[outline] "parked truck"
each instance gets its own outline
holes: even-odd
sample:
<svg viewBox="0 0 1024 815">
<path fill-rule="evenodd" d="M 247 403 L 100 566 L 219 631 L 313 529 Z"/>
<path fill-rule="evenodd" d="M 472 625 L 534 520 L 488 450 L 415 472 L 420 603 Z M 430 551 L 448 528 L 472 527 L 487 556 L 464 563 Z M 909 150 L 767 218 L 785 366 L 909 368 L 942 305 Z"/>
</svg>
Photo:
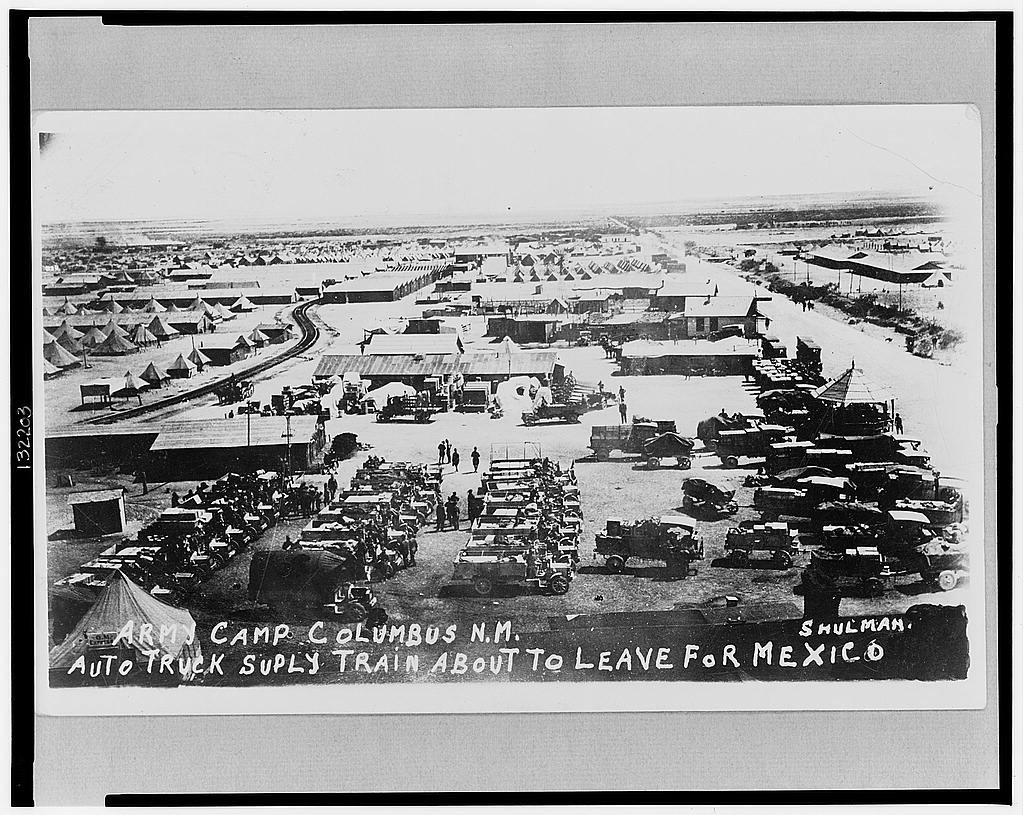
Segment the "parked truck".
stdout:
<svg viewBox="0 0 1024 815">
<path fill-rule="evenodd" d="M 595 536 L 595 556 L 603 557 L 606 568 L 613 573 L 621 573 L 631 559 L 663 561 L 669 570 L 684 577 L 697 572 L 691 568 L 692 561 L 704 559 L 704 542 L 696 535 L 696 525 L 693 520 L 684 516 L 670 515 L 639 520 L 628 524 L 619 519 L 607 519 L 604 532 Z"/>
</svg>

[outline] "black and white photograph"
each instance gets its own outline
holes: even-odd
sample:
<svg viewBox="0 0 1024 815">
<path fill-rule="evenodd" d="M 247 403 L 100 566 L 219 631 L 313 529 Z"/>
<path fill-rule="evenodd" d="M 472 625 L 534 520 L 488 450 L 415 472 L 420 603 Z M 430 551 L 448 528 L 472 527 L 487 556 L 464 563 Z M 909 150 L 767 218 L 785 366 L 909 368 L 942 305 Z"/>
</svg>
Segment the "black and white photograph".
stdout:
<svg viewBox="0 0 1024 815">
<path fill-rule="evenodd" d="M 41 119 L 36 177 L 41 257 L 41 363 L 46 434 L 46 545 L 50 687 L 238 687 L 380 683 L 925 681 L 944 685 L 936 704 L 966 702 L 972 652 L 984 653 L 983 632 L 968 630 L 985 578 L 972 553 L 982 463 L 978 328 L 981 322 L 979 124 L 970 106 L 909 106 L 211 112 L 57 114 Z"/>
<path fill-rule="evenodd" d="M 35 710 L 48 717 L 283 714 L 495 714 L 856 711 L 981 711 L 993 702 L 995 563 L 995 495 L 994 283 L 988 110 L 972 101 L 731 100 L 568 102 L 527 96 L 482 103 L 415 104 L 398 92 L 379 104 L 297 105 L 283 91 L 268 105 L 99 104 L 34 109 L 31 119 L 31 264 L 11 271 L 31 278 L 30 316 L 11 351 L 31 358 L 34 391 L 14 415 L 26 436 L 11 465 L 30 467 L 35 500 L 32 563 Z M 385 48 L 440 29 L 396 26 L 375 31 Z M 457 38 L 442 49 L 457 66 Z"/>
</svg>

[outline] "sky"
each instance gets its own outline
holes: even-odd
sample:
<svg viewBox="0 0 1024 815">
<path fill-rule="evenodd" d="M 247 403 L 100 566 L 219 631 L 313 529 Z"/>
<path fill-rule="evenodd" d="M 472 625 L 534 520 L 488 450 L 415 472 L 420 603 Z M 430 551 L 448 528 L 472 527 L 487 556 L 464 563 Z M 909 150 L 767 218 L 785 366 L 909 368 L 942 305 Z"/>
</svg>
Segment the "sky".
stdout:
<svg viewBox="0 0 1024 815">
<path fill-rule="evenodd" d="M 34 166 L 36 215 L 41 223 L 105 220 L 399 220 L 405 216 L 443 218 L 514 218 L 554 212 L 619 212 L 666 203 L 759 196 L 855 192 L 897 192 L 936 198 L 977 200 L 981 190 L 980 127 L 975 109 L 966 105 L 892 106 L 481 109 L 324 111 L 227 111 L 47 113 L 36 121 L 36 132 L 51 133 Z"/>
</svg>

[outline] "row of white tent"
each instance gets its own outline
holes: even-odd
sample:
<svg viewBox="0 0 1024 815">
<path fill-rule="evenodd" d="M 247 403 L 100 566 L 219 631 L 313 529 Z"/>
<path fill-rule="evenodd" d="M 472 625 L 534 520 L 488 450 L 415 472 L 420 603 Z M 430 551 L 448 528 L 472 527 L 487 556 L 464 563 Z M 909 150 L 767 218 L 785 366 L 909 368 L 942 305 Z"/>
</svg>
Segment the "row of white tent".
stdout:
<svg viewBox="0 0 1024 815">
<path fill-rule="evenodd" d="M 252 312 L 258 307 L 242 294 L 231 306 L 225 306 L 221 303 L 211 305 L 198 296 L 186 308 L 180 308 L 172 303 L 166 306 L 162 304 L 154 297 L 137 309 L 124 306 L 115 299 L 98 301 L 86 304 L 75 304 L 67 299 L 56 309 L 43 309 L 44 316 L 69 316 L 91 311 L 115 314 L 130 311 L 153 314 L 183 311 L 203 311 L 215 319 L 231 319 L 238 313 Z"/>
</svg>

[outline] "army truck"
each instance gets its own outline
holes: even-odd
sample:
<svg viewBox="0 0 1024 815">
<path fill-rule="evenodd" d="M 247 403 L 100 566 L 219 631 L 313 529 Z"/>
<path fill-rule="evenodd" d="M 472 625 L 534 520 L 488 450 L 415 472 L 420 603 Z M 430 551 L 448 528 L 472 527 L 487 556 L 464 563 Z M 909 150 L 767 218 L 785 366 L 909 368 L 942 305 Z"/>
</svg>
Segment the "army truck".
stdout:
<svg viewBox="0 0 1024 815">
<path fill-rule="evenodd" d="M 639 520 L 626 525 L 621 519 L 607 519 L 604 534 L 597 534 L 595 540 L 595 556 L 603 557 L 607 569 L 614 573 L 621 573 L 631 559 L 663 561 L 671 571 L 687 576 L 697 572 L 691 568 L 691 563 L 704 557 L 703 541 L 696 535 L 696 525 L 693 520 L 684 516 L 670 515 Z"/>
</svg>

